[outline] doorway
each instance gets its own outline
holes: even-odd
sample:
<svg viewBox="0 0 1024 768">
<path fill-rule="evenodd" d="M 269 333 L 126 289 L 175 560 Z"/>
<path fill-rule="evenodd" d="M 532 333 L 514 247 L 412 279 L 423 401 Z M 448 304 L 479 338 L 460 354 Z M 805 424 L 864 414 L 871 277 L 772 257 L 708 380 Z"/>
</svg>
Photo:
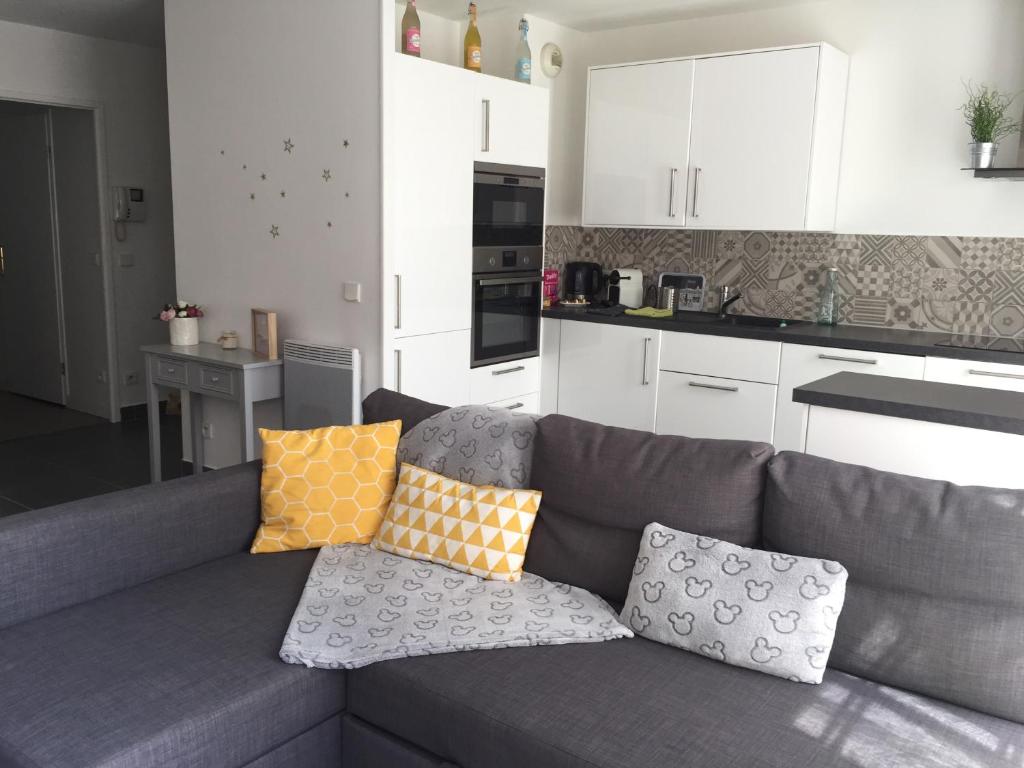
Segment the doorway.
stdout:
<svg viewBox="0 0 1024 768">
<path fill-rule="evenodd" d="M 81 426 L 89 418 L 112 420 L 112 387 L 100 203 L 95 114 L 91 109 L 0 101 L 0 228 L 0 393 L 0 406 L 6 404 L 10 425 L 20 405 L 22 430 L 31 428 L 28 412 L 46 415 L 38 422 L 42 431 Z"/>
</svg>

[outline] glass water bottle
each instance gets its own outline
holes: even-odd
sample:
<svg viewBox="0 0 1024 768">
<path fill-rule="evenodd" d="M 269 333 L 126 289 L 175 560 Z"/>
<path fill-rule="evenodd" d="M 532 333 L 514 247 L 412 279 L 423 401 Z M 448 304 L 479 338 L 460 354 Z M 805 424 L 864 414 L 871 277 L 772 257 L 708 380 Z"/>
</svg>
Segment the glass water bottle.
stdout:
<svg viewBox="0 0 1024 768">
<path fill-rule="evenodd" d="M 527 39 L 529 27 L 527 19 L 522 18 L 519 23 L 520 40 L 517 45 L 515 55 L 516 59 L 515 63 L 514 80 L 528 84 L 531 82 L 532 64 L 532 60 L 531 51 Z"/>
<path fill-rule="evenodd" d="M 825 272 L 819 298 L 816 320 L 819 325 L 833 326 L 838 325 L 840 304 L 839 285 L 839 270 L 835 267 L 829 267 Z"/>
</svg>

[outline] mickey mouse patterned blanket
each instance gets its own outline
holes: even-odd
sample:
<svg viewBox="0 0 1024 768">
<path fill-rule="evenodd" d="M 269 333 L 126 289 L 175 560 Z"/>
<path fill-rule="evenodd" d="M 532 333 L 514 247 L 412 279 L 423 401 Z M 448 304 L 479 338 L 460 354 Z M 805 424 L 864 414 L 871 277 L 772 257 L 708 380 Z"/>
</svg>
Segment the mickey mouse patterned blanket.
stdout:
<svg viewBox="0 0 1024 768">
<path fill-rule="evenodd" d="M 353 669 L 379 661 L 421 655 L 522 646 L 596 642 L 634 636 L 619 620 L 616 613 L 600 598 L 580 589 L 525 573 L 519 582 L 511 583 L 482 579 L 444 566 L 391 555 L 369 545 L 343 544 L 323 548 L 314 564 L 279 654 L 283 661 L 310 667 Z"/>
</svg>

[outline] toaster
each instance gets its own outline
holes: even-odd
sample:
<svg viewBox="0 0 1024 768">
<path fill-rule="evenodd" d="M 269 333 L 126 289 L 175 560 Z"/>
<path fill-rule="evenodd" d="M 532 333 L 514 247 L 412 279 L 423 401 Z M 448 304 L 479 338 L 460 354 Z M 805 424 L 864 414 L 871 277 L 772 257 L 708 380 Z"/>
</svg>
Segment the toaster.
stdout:
<svg viewBox="0 0 1024 768">
<path fill-rule="evenodd" d="M 612 271 L 607 279 L 608 289 L 608 301 L 613 305 L 620 304 L 630 308 L 640 308 L 643 304 L 643 274 L 640 269 L 632 268 L 623 268 Z"/>
</svg>

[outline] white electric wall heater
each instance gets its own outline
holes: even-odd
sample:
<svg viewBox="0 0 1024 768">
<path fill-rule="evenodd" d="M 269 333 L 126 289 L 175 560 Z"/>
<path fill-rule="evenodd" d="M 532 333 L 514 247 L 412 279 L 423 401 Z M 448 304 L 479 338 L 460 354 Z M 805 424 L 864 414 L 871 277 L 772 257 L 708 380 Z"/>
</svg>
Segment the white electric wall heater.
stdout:
<svg viewBox="0 0 1024 768">
<path fill-rule="evenodd" d="M 358 349 L 317 344 L 293 340 L 284 340 L 284 429 L 309 429 L 327 426 L 361 424 L 361 357 Z"/>
</svg>

